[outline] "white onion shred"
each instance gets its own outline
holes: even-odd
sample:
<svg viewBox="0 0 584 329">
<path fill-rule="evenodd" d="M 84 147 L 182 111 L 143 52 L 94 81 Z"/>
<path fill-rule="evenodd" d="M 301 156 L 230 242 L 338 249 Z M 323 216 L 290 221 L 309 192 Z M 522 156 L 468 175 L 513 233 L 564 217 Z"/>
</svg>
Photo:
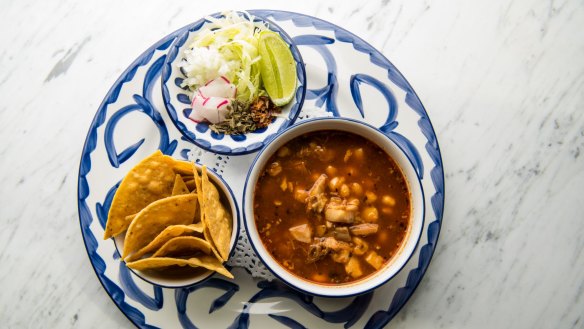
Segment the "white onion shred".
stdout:
<svg viewBox="0 0 584 329">
<path fill-rule="evenodd" d="M 205 17 L 208 22 L 203 29 L 198 31 L 183 54 L 185 58 L 177 65 L 183 70 L 187 77 L 182 83 L 182 87 L 188 86 L 191 91 L 195 91 L 209 81 L 223 76 L 230 80 L 237 88 L 236 100 L 248 104 L 255 100 L 263 91 L 260 87 L 261 82 L 259 66 L 258 35 L 261 31 L 266 30 L 267 26 L 261 22 L 253 22 L 254 17 L 245 11 L 241 14 L 232 11 L 222 13 L 223 18 Z"/>
</svg>

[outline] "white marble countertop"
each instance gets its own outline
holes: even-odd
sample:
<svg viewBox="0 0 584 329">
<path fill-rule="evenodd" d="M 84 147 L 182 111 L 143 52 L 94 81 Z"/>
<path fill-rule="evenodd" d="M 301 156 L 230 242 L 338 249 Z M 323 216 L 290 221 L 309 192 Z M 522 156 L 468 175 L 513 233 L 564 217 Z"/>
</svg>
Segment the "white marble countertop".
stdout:
<svg viewBox="0 0 584 329">
<path fill-rule="evenodd" d="M 584 33 L 584 4 L 580 1 L 370 1 L 365 4 L 352 1 L 250 1 L 246 2 L 152 1 L 4 1 L 0 5 L 0 187 L 0 316 L 2 328 L 111 328 L 132 326 L 103 290 L 89 262 L 80 233 L 76 199 L 79 160 L 87 130 L 100 102 L 117 77 L 142 51 L 163 36 L 208 13 L 228 8 L 273 8 L 300 12 L 325 19 L 348 29 L 377 47 L 396 65 L 414 87 L 429 113 L 440 143 L 446 177 L 446 205 L 440 238 L 432 263 L 415 294 L 388 327 L 453 328 L 584 328 Z"/>
</svg>

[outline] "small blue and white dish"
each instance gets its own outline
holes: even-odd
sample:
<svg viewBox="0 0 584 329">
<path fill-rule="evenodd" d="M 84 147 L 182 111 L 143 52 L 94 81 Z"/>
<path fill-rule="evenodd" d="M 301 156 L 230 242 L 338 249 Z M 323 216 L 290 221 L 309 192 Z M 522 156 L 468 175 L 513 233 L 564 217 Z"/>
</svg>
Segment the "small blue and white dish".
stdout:
<svg viewBox="0 0 584 329">
<path fill-rule="evenodd" d="M 181 273 L 173 273 L 173 275 L 166 275 L 164 273 L 153 271 L 143 271 L 132 269 L 128 267 L 127 269 L 146 282 L 155 286 L 172 289 L 187 288 L 204 282 L 214 275 L 215 271 L 203 269 L 191 271 L 184 271 Z M 217 188 L 223 204 L 227 207 L 232 219 L 232 231 L 230 239 L 229 255 L 230 257 L 234 254 L 239 236 L 241 223 L 238 204 L 231 188 L 223 178 L 212 170 L 208 170 L 208 175 L 210 179 Z M 119 234 L 114 239 L 117 251 L 123 250 L 125 239 L 125 234 Z M 201 166 L 196 164 L 199 171 L 201 170 Z"/>
<path fill-rule="evenodd" d="M 224 155 L 239 155 L 251 153 L 260 149 L 277 134 L 293 124 L 300 112 L 306 94 L 306 75 L 304 63 L 298 49 L 290 36 L 277 25 L 269 20 L 259 17 L 250 15 L 253 21 L 265 24 L 270 30 L 278 33 L 289 46 L 296 65 L 297 81 L 295 94 L 291 102 L 284 106 L 280 114 L 267 126 L 246 134 L 232 135 L 217 133 L 211 130 L 208 122 L 195 122 L 188 117 L 191 110 L 192 92 L 186 87 L 180 87 L 186 76 L 178 65 L 184 58 L 184 52 L 189 46 L 192 39 L 205 27 L 213 22 L 206 18 L 197 21 L 186 27 L 185 31 L 179 35 L 170 48 L 162 69 L 162 81 L 161 85 L 164 104 L 172 121 L 184 138 L 205 150 Z M 217 13 L 209 16 L 216 18 L 222 18 L 223 14 Z M 249 15 L 248 13 L 238 13 L 242 15 Z"/>
</svg>

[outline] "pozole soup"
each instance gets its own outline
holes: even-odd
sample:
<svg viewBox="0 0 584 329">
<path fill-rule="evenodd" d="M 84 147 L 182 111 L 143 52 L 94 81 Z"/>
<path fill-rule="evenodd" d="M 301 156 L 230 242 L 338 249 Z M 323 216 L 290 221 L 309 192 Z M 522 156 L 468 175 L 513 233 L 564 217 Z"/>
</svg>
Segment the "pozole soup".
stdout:
<svg viewBox="0 0 584 329">
<path fill-rule="evenodd" d="M 411 201 L 407 183 L 402 172 L 393 159 L 377 145 L 360 136 L 346 132 L 329 130 L 309 133 L 293 139 L 276 151 L 267 162 L 260 175 L 255 190 L 253 203 L 255 223 L 263 244 L 274 259 L 290 272 L 306 280 L 323 284 L 343 284 L 365 278 L 381 268 L 397 255 L 410 230 Z"/>
</svg>

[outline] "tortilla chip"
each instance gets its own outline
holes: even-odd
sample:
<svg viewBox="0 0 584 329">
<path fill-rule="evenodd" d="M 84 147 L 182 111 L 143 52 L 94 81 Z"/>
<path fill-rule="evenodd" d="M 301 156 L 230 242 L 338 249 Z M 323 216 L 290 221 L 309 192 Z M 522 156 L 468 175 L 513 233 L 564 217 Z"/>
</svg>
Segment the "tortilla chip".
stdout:
<svg viewBox="0 0 584 329">
<path fill-rule="evenodd" d="M 108 214 L 108 218 L 104 234 L 104 240 L 122 233 L 132 224 L 126 217 L 137 213 L 151 203 L 159 199 L 169 196 L 172 191 L 175 174 L 172 168 L 173 163 L 158 150 L 131 169 L 121 182 L 114 197 Z"/>
<path fill-rule="evenodd" d="M 214 271 L 227 277 L 233 279 L 233 275 L 224 267 L 222 265 L 221 261 L 215 258 L 214 256 L 203 255 L 201 256 L 193 257 L 186 259 L 165 257 L 147 258 L 125 264 L 130 268 L 137 270 L 157 269 L 174 265 L 183 266 L 202 267 Z"/>
<path fill-rule="evenodd" d="M 198 172 L 196 165 L 193 162 L 191 169 L 192 172 L 194 176 L 194 179 L 196 187 L 196 191 L 201 191 L 202 187 L 201 186 L 201 179 Z M 197 193 L 198 197 L 199 204 L 201 209 L 204 209 L 204 199 L 202 193 Z M 205 223 L 203 219 L 204 215 L 204 211 L 201 211 L 201 221 L 203 224 Z"/>
<path fill-rule="evenodd" d="M 149 205 L 140 212 L 132 222 L 126 233 L 122 257 L 124 259 L 130 254 L 139 250 L 147 245 L 169 225 L 188 225 L 194 222 L 197 206 L 197 195 L 193 194 L 188 194 L 184 195 L 172 196 L 154 202 Z"/>
<path fill-rule="evenodd" d="M 212 250 L 215 255 L 219 260 L 224 260 L 220 254 L 214 244 L 212 240 L 211 236 L 205 217 L 205 201 L 202 193 L 196 193 L 199 197 L 200 213 L 200 219 L 203 224 L 204 229 L 203 232 L 205 239 L 211 243 Z M 193 173 L 197 191 L 202 191 L 202 185 L 201 178 L 196 167 L 194 163 L 192 167 L 193 169 Z M 202 166 L 205 167 L 207 166 Z"/>
<path fill-rule="evenodd" d="M 193 163 L 189 161 L 183 160 L 177 160 L 171 157 L 168 158 L 171 159 L 173 163 L 173 169 L 177 174 L 181 174 L 183 176 L 192 176 L 193 172 L 192 171 L 193 166 L 192 168 Z"/>
<path fill-rule="evenodd" d="M 137 212 L 136 214 L 129 215 L 125 217 L 125 220 L 131 223 L 132 220 L 133 222 L 133 219 L 137 216 Z"/>
<path fill-rule="evenodd" d="M 192 180 L 185 181 L 185 185 L 189 188 L 188 189 L 192 191 L 196 191 L 196 185 L 194 177 Z"/>
<path fill-rule="evenodd" d="M 205 219 L 204 224 L 209 231 L 211 239 L 209 240 L 215 247 L 224 261 L 228 261 L 230 243 L 232 231 L 232 220 L 231 215 L 227 209 L 220 203 L 220 195 L 216 187 L 211 183 L 207 174 L 207 170 L 206 166 L 202 166 L 202 190 L 197 195 L 203 195 L 204 203 L 204 207 L 201 209 L 204 214 L 203 218 Z"/>
<path fill-rule="evenodd" d="M 172 196 L 186 194 L 190 193 L 189 189 L 183 180 L 181 176 L 182 175 L 176 174 L 175 178 L 174 185 L 172 192 Z"/>
<path fill-rule="evenodd" d="M 189 187 L 186 185 L 181 175 L 180 174 L 176 174 L 173 188 L 171 194 L 171 196 L 186 194 L 190 193 Z M 131 215 L 129 215 L 125 217 L 126 222 L 130 222 L 136 217 L 137 213 Z"/>
<path fill-rule="evenodd" d="M 152 257 L 178 257 L 192 255 L 202 252 L 205 254 L 211 254 L 211 247 L 210 243 L 205 240 L 196 237 L 188 236 L 182 236 L 173 238 L 165 243 L 160 249 L 156 251 Z"/>
<path fill-rule="evenodd" d="M 128 262 L 136 260 L 149 253 L 154 252 L 164 245 L 167 242 L 173 238 L 187 234 L 196 233 L 203 233 L 203 224 L 200 222 L 188 225 L 172 225 L 167 227 L 159 234 L 147 245 L 124 259 Z"/>
</svg>

